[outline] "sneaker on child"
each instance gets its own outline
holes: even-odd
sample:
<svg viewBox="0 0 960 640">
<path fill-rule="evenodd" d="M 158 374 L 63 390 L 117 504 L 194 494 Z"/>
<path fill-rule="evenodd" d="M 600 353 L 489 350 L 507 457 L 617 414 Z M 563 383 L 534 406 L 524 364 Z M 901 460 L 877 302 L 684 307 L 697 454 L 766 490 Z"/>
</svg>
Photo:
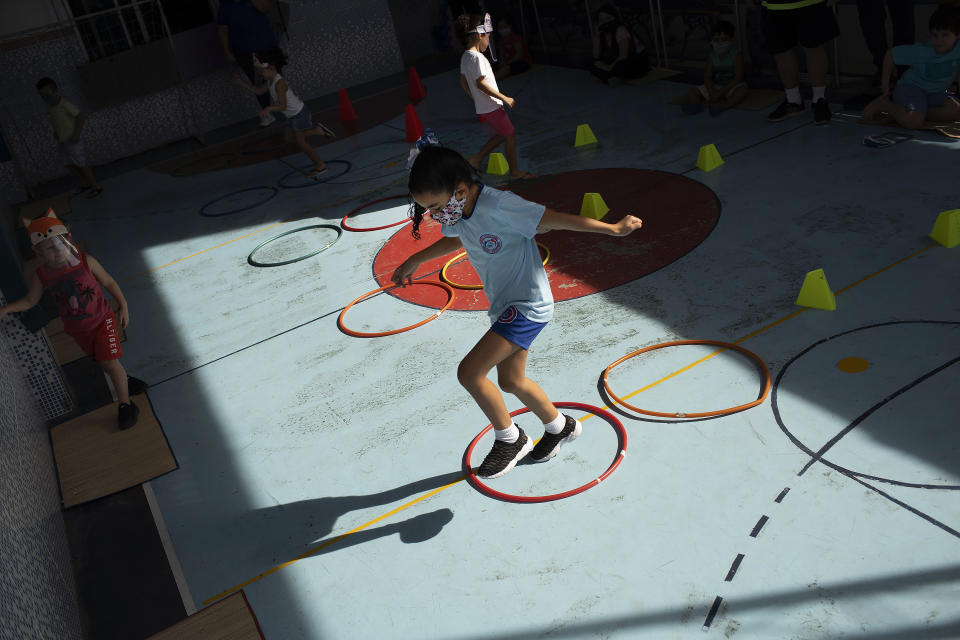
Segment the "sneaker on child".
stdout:
<svg viewBox="0 0 960 640">
<path fill-rule="evenodd" d="M 814 118 L 814 123 L 820 125 L 828 123 L 832 116 L 828 104 L 824 98 L 821 98 L 815 102 L 813 106 Z"/>
<path fill-rule="evenodd" d="M 774 111 L 769 114 L 767 120 L 771 122 L 778 122 L 794 116 L 802 114 L 805 110 L 804 102 L 798 103 L 794 103 L 787 100 L 784 100 Z"/>
<path fill-rule="evenodd" d="M 139 414 L 139 409 L 132 401 L 129 403 L 120 403 L 118 409 L 118 426 L 119 430 L 126 430 L 132 427 L 136 424 Z"/>
<path fill-rule="evenodd" d="M 528 454 L 533 447 L 532 440 L 519 428 L 519 436 L 515 442 L 511 443 L 500 440 L 495 440 L 493 447 L 477 470 L 477 476 L 490 479 L 502 476 L 509 472 L 522 458 Z"/>
<path fill-rule="evenodd" d="M 543 436 L 533 448 L 530 454 L 531 459 L 535 462 L 544 462 L 556 456 L 563 444 L 575 440 L 582 432 L 582 426 L 580 422 L 565 414 L 565 426 L 560 432 L 556 434 L 545 432 Z"/>
</svg>

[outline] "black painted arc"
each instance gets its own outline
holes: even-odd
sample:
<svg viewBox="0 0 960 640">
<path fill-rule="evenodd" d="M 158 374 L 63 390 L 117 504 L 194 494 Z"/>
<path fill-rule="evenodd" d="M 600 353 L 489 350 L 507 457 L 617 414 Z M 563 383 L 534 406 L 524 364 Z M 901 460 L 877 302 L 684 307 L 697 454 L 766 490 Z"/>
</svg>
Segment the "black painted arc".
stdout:
<svg viewBox="0 0 960 640">
<path fill-rule="evenodd" d="M 775 500 L 776 503 L 781 503 L 784 498 L 790 490 L 790 488 L 789 487 L 785 487 L 777 497 Z"/>
<path fill-rule="evenodd" d="M 703 624 L 703 627 L 708 628 L 710 627 L 718 611 L 723 600 L 721 596 L 716 596 L 716 597 L 709 611 Z"/>
<path fill-rule="evenodd" d="M 883 496 L 899 506 L 911 512 L 957 538 L 960 538 L 960 531 L 957 530 L 945 524 L 923 512 L 879 489 L 855 476 L 850 476 L 853 480 Z"/>
<path fill-rule="evenodd" d="M 731 582 L 738 570 L 741 563 L 745 556 L 742 553 L 737 555 L 732 564 L 725 579 L 726 582 Z"/>
<path fill-rule="evenodd" d="M 769 519 L 769 517 L 763 514 L 753 529 L 750 534 L 750 537 L 756 538 L 766 523 Z"/>
<path fill-rule="evenodd" d="M 821 447 L 799 472 L 797 476 L 802 476 L 810 467 L 823 457 L 825 453 L 868 417 L 897 397 L 926 380 L 941 372 L 960 361 L 960 355 L 935 368 L 902 387 L 868 409 L 859 416 Z"/>
<path fill-rule="evenodd" d="M 813 456 L 814 452 L 801 442 L 786 426 L 779 411 L 778 400 L 778 390 L 785 372 L 795 361 L 819 345 L 839 337 L 860 331 L 879 327 L 906 324 L 927 324 L 960 326 L 960 322 L 954 321 L 928 320 L 908 320 L 906 321 L 892 321 L 874 324 L 849 330 L 823 339 L 811 345 L 790 359 L 778 372 L 772 386 L 771 395 L 771 409 L 778 425 L 792 443 L 807 454 Z M 960 538 L 960 532 L 904 502 L 897 499 L 876 487 L 860 479 L 862 475 L 831 462 L 822 457 L 819 462 L 839 472 L 878 493 L 892 502 L 927 521 L 950 534 Z M 870 476 L 872 479 L 900 486 L 919 486 L 881 478 Z M 941 486 L 926 486 L 923 488 L 945 488 Z"/>
</svg>

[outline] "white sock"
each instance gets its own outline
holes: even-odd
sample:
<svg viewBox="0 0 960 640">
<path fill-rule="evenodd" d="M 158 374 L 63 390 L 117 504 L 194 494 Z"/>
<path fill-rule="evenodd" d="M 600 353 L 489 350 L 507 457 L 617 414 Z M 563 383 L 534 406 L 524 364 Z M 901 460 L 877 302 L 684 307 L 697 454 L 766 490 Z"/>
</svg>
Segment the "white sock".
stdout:
<svg viewBox="0 0 960 640">
<path fill-rule="evenodd" d="M 802 100 L 799 89 L 799 86 L 793 87 L 795 88 L 785 90 L 786 96 L 787 101 L 796 104 L 802 104 Z"/>
<path fill-rule="evenodd" d="M 495 429 L 495 439 L 506 442 L 511 444 L 517 442 L 520 433 L 519 428 L 516 424 L 512 422 L 510 427 L 503 429 Z"/>
<path fill-rule="evenodd" d="M 826 86 L 812 86 L 813 96 L 812 100 L 815 104 L 819 99 L 825 99 L 825 92 Z"/>
<path fill-rule="evenodd" d="M 566 417 L 562 414 L 558 413 L 558 416 L 550 422 L 544 424 L 544 428 L 547 433 L 556 434 L 560 433 L 566 425 Z"/>
</svg>

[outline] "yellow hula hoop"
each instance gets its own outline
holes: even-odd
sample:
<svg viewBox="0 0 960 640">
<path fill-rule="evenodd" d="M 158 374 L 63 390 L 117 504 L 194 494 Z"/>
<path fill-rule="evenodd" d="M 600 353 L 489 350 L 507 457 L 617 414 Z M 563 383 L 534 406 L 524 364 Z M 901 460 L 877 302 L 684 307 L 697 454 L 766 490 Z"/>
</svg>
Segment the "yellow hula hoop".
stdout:
<svg viewBox="0 0 960 640">
<path fill-rule="evenodd" d="M 451 281 L 447 276 L 447 270 L 457 260 L 466 255 L 465 251 L 457 254 L 446 263 L 441 270 L 440 275 L 440 279 L 447 284 L 457 289 L 468 290 L 483 290 L 483 285 L 462 284 Z M 542 263 L 544 266 L 548 263 L 551 256 L 550 248 L 537 241 L 537 246 L 544 251 L 545 255 Z"/>
</svg>

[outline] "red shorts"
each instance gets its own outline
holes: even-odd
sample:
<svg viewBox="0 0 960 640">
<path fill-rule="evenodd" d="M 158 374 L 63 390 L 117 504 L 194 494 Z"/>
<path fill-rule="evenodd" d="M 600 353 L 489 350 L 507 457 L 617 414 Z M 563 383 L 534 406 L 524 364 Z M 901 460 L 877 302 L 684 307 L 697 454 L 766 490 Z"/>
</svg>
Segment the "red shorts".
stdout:
<svg viewBox="0 0 960 640">
<path fill-rule="evenodd" d="M 66 331 L 78 344 L 86 354 L 93 356 L 95 362 L 99 362 L 119 359 L 122 355 L 119 336 L 116 330 L 116 320 L 111 310 L 100 325 L 87 332 L 78 332 Z"/>
<path fill-rule="evenodd" d="M 488 135 L 499 135 L 505 137 L 514 134 L 515 130 L 504 108 L 502 107 L 494 111 L 477 115 L 478 120 L 484 124 L 484 127 Z"/>
</svg>

